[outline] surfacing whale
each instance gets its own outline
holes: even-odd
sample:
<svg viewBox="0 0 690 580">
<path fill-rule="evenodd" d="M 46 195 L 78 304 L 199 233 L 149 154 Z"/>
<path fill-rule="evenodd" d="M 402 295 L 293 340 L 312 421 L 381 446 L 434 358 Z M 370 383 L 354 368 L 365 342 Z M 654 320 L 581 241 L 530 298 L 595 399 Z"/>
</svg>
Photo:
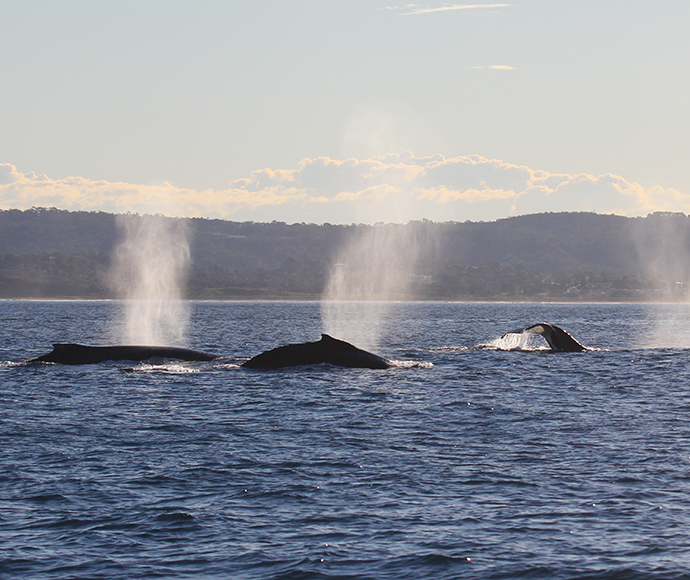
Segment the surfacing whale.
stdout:
<svg viewBox="0 0 690 580">
<path fill-rule="evenodd" d="M 210 361 L 220 357 L 213 354 L 176 347 L 144 346 L 90 346 L 68 343 L 55 343 L 53 347 L 53 351 L 33 359 L 28 362 L 48 362 L 69 365 L 93 364 L 108 361 L 142 361 L 154 358 L 183 360 L 184 361 Z"/>
<path fill-rule="evenodd" d="M 581 352 L 587 350 L 586 348 L 571 336 L 568 332 L 557 326 L 546 323 L 539 323 L 521 330 L 514 331 L 505 334 L 531 333 L 541 335 L 548 343 L 552 351 L 557 352 Z"/>
<path fill-rule="evenodd" d="M 276 369 L 285 367 L 320 364 L 325 363 L 337 366 L 352 368 L 385 369 L 391 365 L 388 361 L 377 355 L 360 349 L 349 343 L 334 338 L 326 334 L 322 334 L 320 341 L 286 345 L 262 353 L 243 363 L 242 367 L 253 369 Z"/>
</svg>

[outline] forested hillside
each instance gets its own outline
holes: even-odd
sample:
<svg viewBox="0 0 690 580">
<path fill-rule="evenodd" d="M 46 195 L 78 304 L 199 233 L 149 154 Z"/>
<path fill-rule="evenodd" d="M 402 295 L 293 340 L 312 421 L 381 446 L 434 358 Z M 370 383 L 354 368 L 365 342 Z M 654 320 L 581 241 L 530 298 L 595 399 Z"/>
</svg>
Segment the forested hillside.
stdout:
<svg viewBox="0 0 690 580">
<path fill-rule="evenodd" d="M 374 232 L 422 240 L 407 264 L 410 284 L 405 297 L 411 299 L 461 300 L 465 299 L 630 300 L 665 299 L 683 297 L 690 270 L 690 219 L 683 214 L 654 214 L 642 219 L 590 213 L 548 213 L 516 217 L 491 222 L 437 223 L 422 221 L 399 225 L 331 225 L 237 222 L 203 219 L 185 219 L 190 236 L 191 268 L 187 293 L 189 298 L 225 299 L 238 298 L 319 298 L 330 270 L 342 256 L 342 249 L 357 236 Z M 0 297 L 87 298 L 114 297 L 107 280 L 112 256 L 120 235 L 114 215 L 100 212 L 71 212 L 53 209 L 0 210 Z"/>
</svg>

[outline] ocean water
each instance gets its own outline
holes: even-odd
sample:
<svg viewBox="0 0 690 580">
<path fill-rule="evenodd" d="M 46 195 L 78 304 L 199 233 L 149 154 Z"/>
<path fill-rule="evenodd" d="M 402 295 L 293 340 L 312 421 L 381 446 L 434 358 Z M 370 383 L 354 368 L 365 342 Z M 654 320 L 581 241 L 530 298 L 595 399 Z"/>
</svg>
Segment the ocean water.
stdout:
<svg viewBox="0 0 690 580">
<path fill-rule="evenodd" d="M 242 360 L 283 343 L 318 340 L 322 325 L 318 303 L 193 303 L 188 347 L 220 353 L 226 358 L 208 363 L 110 363 L 77 367 L 21 363 L 50 349 L 50 342 L 112 343 L 123 313 L 116 302 L 42 302 L 0 301 L 0 573 L 0 579 L 128 579 L 151 578 L 316 579 L 690 578 L 690 305 L 401 303 L 381 306 L 383 320 L 376 353 L 398 362 L 388 370 L 345 369 L 323 366 L 261 372 L 238 368 Z M 592 350 L 582 353 L 550 353 L 532 342 L 517 350 L 497 350 L 502 333 L 538 322 L 559 324 Z"/>
</svg>

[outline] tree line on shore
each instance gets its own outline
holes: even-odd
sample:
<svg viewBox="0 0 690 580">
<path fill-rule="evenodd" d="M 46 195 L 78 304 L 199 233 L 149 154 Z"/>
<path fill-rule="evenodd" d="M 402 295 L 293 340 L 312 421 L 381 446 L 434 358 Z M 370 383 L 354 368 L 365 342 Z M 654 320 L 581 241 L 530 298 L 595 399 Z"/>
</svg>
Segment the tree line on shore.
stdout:
<svg viewBox="0 0 690 580">
<path fill-rule="evenodd" d="M 343 251 L 353 239 L 374 233 L 386 234 L 393 245 L 381 249 L 395 253 L 395 240 L 422 240 L 405 264 L 406 285 L 396 299 L 423 300 L 684 300 L 690 275 L 690 217 L 676 213 L 655 213 L 641 219 L 591 213 L 543 213 L 485 222 L 445 222 L 415 221 L 404 224 L 351 225 L 236 222 L 203 218 L 186 219 L 191 256 L 186 295 L 189 299 L 319 299 L 336 264 L 345 261 Z M 122 236 L 115 215 L 101 212 L 72 212 L 48 208 L 0 211 L 0 298 L 115 298 L 110 275 L 114 252 Z"/>
</svg>

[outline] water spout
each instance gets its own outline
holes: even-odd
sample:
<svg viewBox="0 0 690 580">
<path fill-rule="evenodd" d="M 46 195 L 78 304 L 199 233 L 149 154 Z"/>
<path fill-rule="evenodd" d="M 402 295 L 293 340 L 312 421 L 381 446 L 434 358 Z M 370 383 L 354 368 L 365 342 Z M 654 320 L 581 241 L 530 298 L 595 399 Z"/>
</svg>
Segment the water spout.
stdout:
<svg viewBox="0 0 690 580">
<path fill-rule="evenodd" d="M 117 296 L 124 301 L 124 325 L 116 330 L 124 344 L 151 345 L 185 345 L 186 333 L 189 321 L 189 309 L 182 300 L 190 259 L 188 232 L 185 220 L 168 218 L 161 215 L 141 216 L 128 214 L 117 216 L 117 224 L 123 237 L 115 251 L 111 272 L 111 281 Z"/>
<path fill-rule="evenodd" d="M 324 332 L 367 349 L 378 349 L 383 324 L 391 301 L 402 301 L 410 298 L 410 285 L 417 271 L 420 254 L 428 241 L 425 237 L 426 228 L 415 228 L 410 224 L 382 224 L 374 226 L 364 226 L 354 229 L 352 237 L 339 253 L 330 271 L 323 295 L 321 308 Z"/>
</svg>

